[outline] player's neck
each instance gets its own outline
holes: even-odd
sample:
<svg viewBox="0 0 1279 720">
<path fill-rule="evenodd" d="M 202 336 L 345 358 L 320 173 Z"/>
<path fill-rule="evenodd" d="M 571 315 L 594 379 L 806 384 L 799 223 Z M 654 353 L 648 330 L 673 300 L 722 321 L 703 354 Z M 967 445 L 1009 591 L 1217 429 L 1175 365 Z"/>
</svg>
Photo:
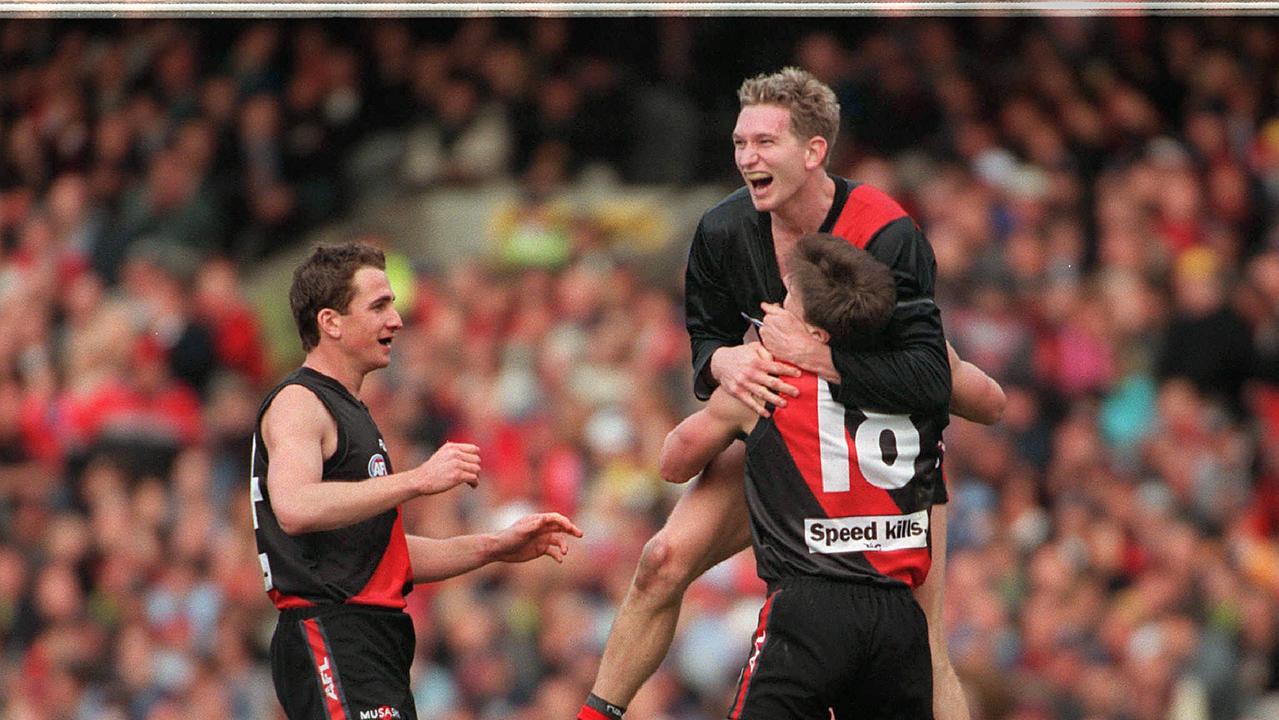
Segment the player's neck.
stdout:
<svg viewBox="0 0 1279 720">
<path fill-rule="evenodd" d="M 835 182 L 823 169 L 811 174 L 803 186 L 782 206 L 771 212 L 772 233 L 775 241 L 785 243 L 793 243 L 806 234 L 818 231 L 833 205 L 835 193 Z"/>
<path fill-rule="evenodd" d="M 306 357 L 303 366 L 321 373 L 336 380 L 344 386 L 354 397 L 358 397 L 364 377 L 366 373 L 362 370 L 355 368 L 333 348 L 315 347 Z"/>
</svg>

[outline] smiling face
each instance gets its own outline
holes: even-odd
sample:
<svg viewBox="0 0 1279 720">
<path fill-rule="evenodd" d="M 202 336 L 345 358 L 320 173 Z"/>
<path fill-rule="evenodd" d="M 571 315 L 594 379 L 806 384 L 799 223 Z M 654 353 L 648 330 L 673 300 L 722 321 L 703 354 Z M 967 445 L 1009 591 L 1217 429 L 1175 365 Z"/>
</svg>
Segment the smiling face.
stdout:
<svg viewBox="0 0 1279 720">
<path fill-rule="evenodd" d="M 822 174 L 827 141 L 820 137 L 801 139 L 792 130 L 790 110 L 777 105 L 758 104 L 742 107 L 732 137 L 735 150 L 735 163 L 747 185 L 755 210 L 762 212 L 772 212 L 784 207 L 815 174 Z"/>
<path fill-rule="evenodd" d="M 395 295 L 383 270 L 367 266 L 358 269 L 352 279 L 354 294 L 346 312 L 337 314 L 333 320 L 340 329 L 339 341 L 348 355 L 359 359 L 361 365 L 370 370 L 385 367 L 389 364 L 393 339 L 403 325 L 401 317 L 393 304 Z"/>
</svg>

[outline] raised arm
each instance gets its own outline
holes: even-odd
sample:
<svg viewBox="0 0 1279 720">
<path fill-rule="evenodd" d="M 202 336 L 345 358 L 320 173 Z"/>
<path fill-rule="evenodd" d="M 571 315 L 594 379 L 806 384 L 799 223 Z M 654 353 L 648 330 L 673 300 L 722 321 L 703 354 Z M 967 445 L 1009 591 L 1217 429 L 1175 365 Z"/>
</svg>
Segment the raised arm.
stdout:
<svg viewBox="0 0 1279 720">
<path fill-rule="evenodd" d="M 747 328 L 747 323 L 726 287 L 727 279 L 722 276 L 723 250 L 712 246 L 703 221 L 698 226 L 694 234 L 685 273 L 685 308 L 686 324 L 692 347 L 695 395 L 702 400 L 708 400 L 718 383 L 711 371 L 711 359 L 718 349 L 740 345 Z"/>
<path fill-rule="evenodd" d="M 800 375 L 794 366 L 775 361 L 771 353 L 759 343 L 741 344 L 748 325 L 737 302 L 726 289 L 732 278 L 726 278 L 723 267 L 724 249 L 713 244 L 703 225 L 699 224 L 691 246 L 685 277 L 685 316 L 693 353 L 694 391 L 698 399 L 707 400 L 717 387 L 722 387 L 731 395 L 754 410 L 758 416 L 767 416 L 766 403 L 784 407 L 786 396 L 797 396 L 797 390 L 780 378 Z"/>
<path fill-rule="evenodd" d="M 322 471 L 326 448 L 335 445 L 336 424 L 316 395 L 300 385 L 289 385 L 279 392 L 262 418 L 262 439 L 270 459 L 266 481 L 273 511 L 284 533 L 294 535 L 345 527 L 377 515 L 419 495 L 442 492 L 464 483 L 474 486 L 478 481 L 479 461 L 478 448 L 472 445 L 446 444 L 426 462 L 411 470 L 364 482 L 322 482 Z"/>
</svg>

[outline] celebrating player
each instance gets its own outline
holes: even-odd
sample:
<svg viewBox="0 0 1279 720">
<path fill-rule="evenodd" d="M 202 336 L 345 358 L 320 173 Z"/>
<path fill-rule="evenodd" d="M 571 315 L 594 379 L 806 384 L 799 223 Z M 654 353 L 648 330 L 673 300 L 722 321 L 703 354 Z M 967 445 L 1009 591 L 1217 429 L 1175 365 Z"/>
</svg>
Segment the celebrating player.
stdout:
<svg viewBox="0 0 1279 720">
<path fill-rule="evenodd" d="M 253 442 L 251 490 L 255 533 L 266 590 L 281 614 L 270 647 L 272 675 L 279 700 L 291 720 L 369 717 L 416 718 L 408 676 L 415 645 L 413 625 L 403 609 L 412 584 L 456 576 L 491 562 L 524 562 L 547 554 L 559 562 L 568 551 L 566 536 L 582 534 L 566 517 L 552 513 L 528 515 L 499 533 L 435 539 L 404 534 L 399 504 L 419 496 L 444 492 L 463 484 L 477 486 L 481 466 L 478 447 L 448 442 L 420 466 L 395 474 L 381 434 L 358 394 L 366 373 L 389 364 L 392 342 L 402 326 L 379 249 L 357 244 L 320 247 L 295 271 L 289 299 L 307 357 L 302 366 L 282 380 L 263 400 Z"/>
<path fill-rule="evenodd" d="M 741 108 L 733 135 L 735 163 L 746 184 L 702 216 L 691 246 L 685 284 L 687 325 L 693 347 L 695 392 L 705 400 L 717 385 L 764 417 L 800 394 L 788 380 L 806 369 L 839 388 L 833 399 L 845 407 L 897 414 L 928 414 L 948 409 L 973 420 L 992 422 L 1002 410 L 1002 391 L 971 365 L 962 366 L 980 376 L 971 393 L 963 388 L 951 398 L 951 368 L 938 309 L 932 301 L 935 261 L 926 239 L 898 204 L 877 189 L 826 173 L 826 164 L 839 125 L 839 106 L 831 89 L 801 69 L 789 68 L 746 80 L 738 91 Z M 616 720 L 669 649 L 684 591 L 695 577 L 748 545 L 749 531 L 743 488 L 744 452 L 735 444 L 714 458 L 676 505 L 664 527 L 646 544 L 630 588 L 613 625 L 592 691 L 578 716 L 582 720 Z M 892 270 L 898 295 L 892 318 L 874 350 L 849 352 L 815 341 L 793 315 L 774 306 L 784 298 L 785 260 L 801 236 L 818 231 L 830 232 L 877 258 Z M 938 715 L 949 720 L 966 717 L 966 706 L 944 648 L 940 622 L 940 578 L 916 590 L 930 619 Z M 936 482 L 933 519 L 937 563 L 944 562 L 945 486 Z M 763 307 L 766 312 L 759 334 L 763 342 L 742 343 L 748 320 Z"/>
</svg>

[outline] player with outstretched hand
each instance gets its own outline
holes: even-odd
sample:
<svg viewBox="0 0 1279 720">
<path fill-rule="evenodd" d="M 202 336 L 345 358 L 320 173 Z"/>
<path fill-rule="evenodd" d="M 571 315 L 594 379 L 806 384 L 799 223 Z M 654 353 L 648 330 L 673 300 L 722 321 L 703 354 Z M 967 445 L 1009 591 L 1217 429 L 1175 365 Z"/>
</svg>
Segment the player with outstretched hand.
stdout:
<svg viewBox="0 0 1279 720">
<path fill-rule="evenodd" d="M 475 445 L 447 443 L 418 467 L 395 473 L 381 433 L 358 396 L 365 375 L 389 364 L 393 340 L 402 326 L 380 250 L 360 244 L 320 246 L 294 272 L 289 301 L 307 357 L 302 365 L 272 389 L 260 407 L 253 443 L 251 488 L 253 523 L 265 588 L 281 614 L 270 647 L 271 670 L 278 698 L 290 720 L 370 717 L 411 719 L 417 717 L 408 676 L 415 646 L 413 625 L 403 608 L 412 584 L 449 578 L 493 562 L 522 562 L 547 555 L 560 562 L 568 551 L 567 537 L 582 533 L 563 515 L 547 513 L 528 515 L 500 532 L 439 539 L 405 535 L 399 506 L 407 500 L 479 483 L 480 455 Z"/>
</svg>

